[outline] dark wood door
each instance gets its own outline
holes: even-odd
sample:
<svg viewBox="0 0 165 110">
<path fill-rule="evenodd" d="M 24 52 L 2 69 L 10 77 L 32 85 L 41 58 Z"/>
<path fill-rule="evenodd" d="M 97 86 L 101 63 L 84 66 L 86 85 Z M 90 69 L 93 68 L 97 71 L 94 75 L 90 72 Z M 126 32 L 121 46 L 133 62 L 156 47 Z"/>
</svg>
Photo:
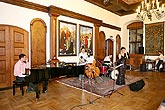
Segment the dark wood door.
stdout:
<svg viewBox="0 0 165 110">
<path fill-rule="evenodd" d="M 114 45 L 112 40 L 111 39 L 107 39 L 106 42 L 106 56 L 111 55 L 112 55 L 112 60 L 113 58 L 113 50 L 114 46 L 112 45 Z"/>
<path fill-rule="evenodd" d="M 99 32 L 99 40 L 97 42 L 97 48 L 98 46 L 97 50 L 98 54 L 97 52 L 97 58 L 99 61 L 103 61 L 103 60 L 105 56 L 105 35 L 103 31 Z"/>
<path fill-rule="evenodd" d="M 12 85 L 12 81 L 15 79 L 14 74 L 14 65 L 18 60 L 18 56 L 20 53 L 24 53 L 28 56 L 28 37 L 28 32 L 23 29 L 22 29 L 18 27 L 6 25 L 0 25 L 0 88 L 2 88 L 7 87 Z"/>
</svg>

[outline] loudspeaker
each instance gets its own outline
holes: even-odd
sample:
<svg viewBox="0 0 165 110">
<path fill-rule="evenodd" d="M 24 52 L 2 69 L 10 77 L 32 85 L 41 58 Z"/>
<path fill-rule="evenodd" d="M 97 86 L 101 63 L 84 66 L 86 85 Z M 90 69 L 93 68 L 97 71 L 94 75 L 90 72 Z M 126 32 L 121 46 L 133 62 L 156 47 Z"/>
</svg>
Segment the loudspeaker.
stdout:
<svg viewBox="0 0 165 110">
<path fill-rule="evenodd" d="M 144 54 L 144 47 L 139 47 L 139 54 Z"/>
<path fill-rule="evenodd" d="M 142 79 L 138 81 L 129 85 L 129 87 L 131 91 L 135 91 L 136 92 L 140 90 L 144 87 L 145 83 L 144 83 L 143 79 Z"/>
</svg>

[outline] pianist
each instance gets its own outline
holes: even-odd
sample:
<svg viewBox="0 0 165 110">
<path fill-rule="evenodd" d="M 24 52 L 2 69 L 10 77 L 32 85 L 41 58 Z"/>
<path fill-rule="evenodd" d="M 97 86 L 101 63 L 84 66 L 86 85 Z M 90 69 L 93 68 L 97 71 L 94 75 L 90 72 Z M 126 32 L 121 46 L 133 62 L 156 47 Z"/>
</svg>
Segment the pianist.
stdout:
<svg viewBox="0 0 165 110">
<path fill-rule="evenodd" d="M 20 54 L 19 57 L 19 59 L 14 66 L 14 76 L 16 76 L 16 80 L 14 81 L 19 82 L 25 82 L 25 77 L 27 76 L 26 69 L 30 69 L 30 68 L 29 64 L 28 59 L 25 54 Z M 27 92 L 33 91 L 34 90 L 34 86 L 33 83 L 30 82 L 28 85 Z"/>
</svg>

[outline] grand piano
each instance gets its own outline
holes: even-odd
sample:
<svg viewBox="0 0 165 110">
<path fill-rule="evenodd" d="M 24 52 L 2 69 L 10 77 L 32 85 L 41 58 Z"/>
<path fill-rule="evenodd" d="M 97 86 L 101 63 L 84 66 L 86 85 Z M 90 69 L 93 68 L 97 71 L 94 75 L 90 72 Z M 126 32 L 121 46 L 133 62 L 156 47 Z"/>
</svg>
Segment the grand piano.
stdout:
<svg viewBox="0 0 165 110">
<path fill-rule="evenodd" d="M 35 67 L 32 67 L 30 70 L 30 75 L 26 77 L 26 84 L 29 84 L 27 83 L 32 82 L 35 86 L 36 98 L 39 99 L 40 89 L 39 91 L 38 86 L 41 82 L 42 84 L 42 92 L 43 94 L 46 90 L 47 91 L 48 84 L 50 80 L 50 79 L 57 78 L 62 76 L 69 77 L 77 77 L 81 74 L 84 74 L 85 72 L 85 67 L 84 65 L 80 65 L 77 63 L 62 63 L 62 65 L 59 61 L 59 63 L 53 64 L 40 65 Z"/>
</svg>

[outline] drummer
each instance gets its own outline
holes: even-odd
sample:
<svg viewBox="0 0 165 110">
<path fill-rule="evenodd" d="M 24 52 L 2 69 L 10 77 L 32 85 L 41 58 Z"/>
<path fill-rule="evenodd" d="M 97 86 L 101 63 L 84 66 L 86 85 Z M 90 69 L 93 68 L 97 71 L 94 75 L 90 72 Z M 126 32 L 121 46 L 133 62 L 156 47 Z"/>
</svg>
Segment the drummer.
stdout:
<svg viewBox="0 0 165 110">
<path fill-rule="evenodd" d="M 111 62 L 112 55 L 109 55 L 105 57 L 104 60 L 104 65 L 108 66 L 108 67 L 112 66 L 112 60 Z"/>
</svg>

